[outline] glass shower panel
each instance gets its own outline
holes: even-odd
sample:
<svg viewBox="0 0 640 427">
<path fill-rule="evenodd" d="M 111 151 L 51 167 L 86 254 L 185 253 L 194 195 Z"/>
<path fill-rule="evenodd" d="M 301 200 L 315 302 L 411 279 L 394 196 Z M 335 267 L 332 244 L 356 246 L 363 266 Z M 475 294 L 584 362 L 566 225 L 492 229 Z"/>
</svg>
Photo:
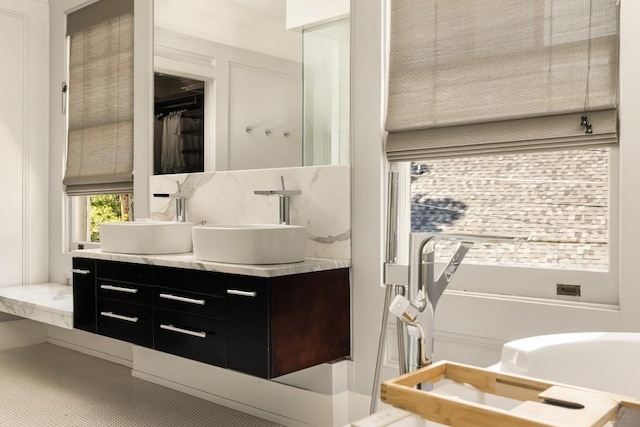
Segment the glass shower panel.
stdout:
<svg viewBox="0 0 640 427">
<path fill-rule="evenodd" d="M 350 163 L 349 125 L 350 89 L 350 22 L 349 17 L 336 21 L 303 30 L 303 62 L 304 132 L 303 147 L 304 165 L 330 165 Z"/>
</svg>

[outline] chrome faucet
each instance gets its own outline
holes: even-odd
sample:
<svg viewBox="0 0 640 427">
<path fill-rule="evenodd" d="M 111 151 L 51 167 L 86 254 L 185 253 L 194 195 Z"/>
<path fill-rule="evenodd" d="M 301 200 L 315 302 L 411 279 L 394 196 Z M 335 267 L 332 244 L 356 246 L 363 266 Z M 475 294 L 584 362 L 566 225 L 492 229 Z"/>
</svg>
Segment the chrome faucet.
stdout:
<svg viewBox="0 0 640 427">
<path fill-rule="evenodd" d="M 398 218 L 398 208 L 399 202 L 398 191 L 399 175 L 396 162 L 392 162 L 388 180 L 387 209 L 386 261 L 384 265 L 384 282 L 386 290 L 382 316 L 370 411 L 374 413 L 377 407 L 380 385 L 380 376 L 386 350 L 387 328 L 389 312 L 396 316 L 399 370 L 401 375 L 412 371 L 433 362 L 433 353 L 435 309 L 440 298 L 469 250 L 476 243 L 511 242 L 518 244 L 529 241 L 529 237 L 516 237 L 457 234 L 411 233 L 410 256 L 408 265 L 399 264 L 397 254 Z M 438 277 L 435 277 L 435 246 L 438 241 L 453 241 L 459 243 L 454 254 Z M 426 332 L 419 321 L 418 315 L 426 310 L 429 318 Z M 429 383 L 424 383 L 425 387 L 429 388 Z M 407 335 L 408 342 L 404 341 Z"/>
<path fill-rule="evenodd" d="M 279 224 L 283 224 L 290 225 L 290 196 L 302 194 L 300 190 L 286 190 L 283 176 L 280 176 L 282 189 L 280 190 L 255 190 L 253 194 L 260 195 L 275 195 L 279 196 Z"/>
<path fill-rule="evenodd" d="M 526 237 L 517 237 L 492 235 L 411 233 L 411 253 L 410 270 L 413 266 L 408 283 L 408 298 L 416 314 L 427 309 L 430 317 L 425 345 L 425 349 L 421 349 L 421 343 L 410 330 L 412 326 L 408 325 L 409 332 L 408 369 L 411 371 L 421 367 L 422 360 L 421 355 L 426 355 L 429 360 L 433 361 L 434 322 L 436 307 L 441 297 L 467 253 L 475 243 L 524 243 L 530 239 Z M 436 279 L 435 274 L 435 246 L 440 241 L 457 242 L 458 245 L 452 257 Z"/>
<path fill-rule="evenodd" d="M 181 195 L 181 185 L 178 181 L 177 184 L 178 189 L 177 193 L 154 193 L 153 196 L 156 197 L 168 198 L 175 199 L 175 220 L 178 222 L 186 222 L 186 197 Z"/>
<path fill-rule="evenodd" d="M 414 257 L 412 261 L 416 262 L 418 266 L 417 290 L 413 291 L 412 281 L 409 282 L 409 297 L 413 306 L 423 312 L 428 302 L 435 308 L 444 291 L 450 282 L 465 256 L 475 243 L 518 243 L 527 241 L 528 237 L 518 237 L 491 235 L 455 234 L 412 233 L 412 249 L 417 247 L 416 255 L 419 259 Z M 434 271 L 435 257 L 435 246 L 440 241 L 457 242 L 458 245 L 455 252 L 436 280 Z"/>
</svg>

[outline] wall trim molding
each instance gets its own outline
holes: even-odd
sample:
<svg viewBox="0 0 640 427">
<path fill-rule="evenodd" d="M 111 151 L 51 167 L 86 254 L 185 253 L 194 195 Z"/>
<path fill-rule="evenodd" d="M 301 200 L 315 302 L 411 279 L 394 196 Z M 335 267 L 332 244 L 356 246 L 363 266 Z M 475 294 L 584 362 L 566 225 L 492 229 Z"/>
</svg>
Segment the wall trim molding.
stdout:
<svg viewBox="0 0 640 427">
<path fill-rule="evenodd" d="M 154 47 L 154 55 L 169 59 L 192 64 L 208 68 L 216 69 L 216 57 L 187 51 L 173 47 L 160 45 L 156 44 Z"/>
<path fill-rule="evenodd" d="M 30 48 L 30 24 L 29 15 L 22 11 L 0 8 L 0 14 L 21 21 L 22 33 L 22 62 L 21 92 L 23 95 L 22 118 L 22 134 L 20 139 L 16 138 L 13 142 L 19 142 L 21 157 L 20 161 L 21 169 L 19 176 L 20 181 L 19 186 L 21 190 L 21 200 L 15 204 L 20 206 L 20 224 L 15 224 L 20 230 L 21 237 L 19 242 L 11 242 L 12 245 L 18 246 L 17 251 L 20 255 L 21 263 L 18 283 L 11 283 L 3 286 L 20 285 L 28 284 L 29 276 L 29 247 L 28 243 L 29 227 L 29 189 L 28 185 L 29 171 L 29 102 L 30 70 L 29 66 Z M 9 162 L 18 163 L 18 159 L 9 158 Z M 15 81 L 8 84 L 16 84 Z"/>
<path fill-rule="evenodd" d="M 436 351 L 437 349 L 437 343 L 448 343 L 461 344 L 467 346 L 479 347 L 500 352 L 504 344 L 503 340 L 481 336 L 436 330 L 435 333 Z M 387 333 L 385 353 L 384 363 L 383 364 L 384 368 L 391 369 L 398 373 L 399 365 L 398 356 L 396 348 L 397 346 L 397 332 L 395 320 L 389 322 L 386 329 Z"/>
<path fill-rule="evenodd" d="M 23 124 L 22 159 L 22 225 L 22 280 L 21 284 L 25 285 L 30 283 L 30 267 L 29 262 L 30 244 L 30 183 L 29 179 L 30 171 L 30 146 L 31 142 L 30 127 L 31 122 L 30 97 L 30 59 L 31 52 L 30 29 L 31 22 L 28 15 L 23 15 L 23 35 L 24 39 L 22 92 L 25 101 L 23 107 Z"/>
</svg>

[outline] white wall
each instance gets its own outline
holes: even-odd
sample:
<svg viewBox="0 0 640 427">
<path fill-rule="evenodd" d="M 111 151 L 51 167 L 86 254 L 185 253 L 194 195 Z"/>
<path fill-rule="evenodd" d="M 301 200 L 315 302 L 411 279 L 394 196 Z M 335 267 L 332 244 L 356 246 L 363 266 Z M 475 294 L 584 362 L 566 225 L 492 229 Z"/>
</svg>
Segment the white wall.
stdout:
<svg viewBox="0 0 640 427">
<path fill-rule="evenodd" d="M 47 92 L 48 76 L 47 40 L 48 34 L 48 7 L 46 2 L 34 0 L 21 1 L 13 0 L 0 0 L 0 56 L 2 63 L 0 70 L 0 138 L 3 150 L 0 160 L 0 181 L 3 191 L 3 213 L 0 225 L 0 286 L 13 286 L 46 281 L 48 273 L 47 234 L 47 206 L 48 96 Z"/>
<path fill-rule="evenodd" d="M 640 2 L 621 2 L 620 163 L 620 193 L 612 195 L 612 204 L 620 200 L 620 307 L 587 306 L 503 297 L 479 296 L 461 292 L 445 294 L 440 302 L 436 327 L 436 357 L 486 366 L 499 358 L 501 345 L 506 341 L 526 336 L 558 332 L 599 330 L 608 331 L 640 331 L 640 267 L 637 244 L 640 239 L 640 224 L 637 220 L 640 203 L 635 187 L 640 180 L 640 143 L 640 128 L 634 125 L 640 112 L 640 83 L 637 78 L 640 71 L 640 52 L 633 46 L 640 37 L 640 28 L 636 24 L 640 18 Z M 383 50 L 381 40 L 381 16 L 384 1 L 354 0 L 352 4 L 353 36 L 352 60 L 353 106 L 353 194 L 354 330 L 354 371 L 352 392 L 369 395 L 373 376 L 373 367 L 382 300 L 380 266 L 383 260 L 380 248 L 383 210 L 382 197 L 382 135 L 381 127 L 384 105 L 381 94 L 382 78 L 380 73 Z M 391 361 L 382 376 L 398 375 Z"/>
<path fill-rule="evenodd" d="M 229 70 L 229 120 L 228 161 L 230 170 L 283 167 L 302 166 L 302 76 L 290 75 L 245 65 L 231 63 Z M 246 127 L 253 127 L 251 132 L 246 131 Z"/>
<path fill-rule="evenodd" d="M 155 25 L 168 30 L 217 43 L 249 50 L 298 62 L 301 61 L 302 50 L 301 35 L 293 31 L 287 31 L 285 24 L 285 0 L 267 1 L 263 0 L 258 2 L 251 1 L 243 2 L 224 0 L 155 0 Z"/>
<path fill-rule="evenodd" d="M 381 268 L 383 257 L 383 187 L 382 124 L 383 87 L 382 72 L 382 1 L 354 0 L 352 4 L 352 36 L 351 45 L 352 75 L 351 79 L 352 131 L 352 249 L 353 274 L 352 281 L 353 309 L 352 313 L 353 333 L 353 375 L 349 389 L 358 394 L 367 395 L 371 393 L 384 294 L 381 285 L 382 281 Z"/>
<path fill-rule="evenodd" d="M 286 0 L 286 25 L 288 29 L 299 29 L 324 23 L 333 20 L 343 18 L 349 15 L 350 9 L 350 4 L 349 0 Z"/>
</svg>

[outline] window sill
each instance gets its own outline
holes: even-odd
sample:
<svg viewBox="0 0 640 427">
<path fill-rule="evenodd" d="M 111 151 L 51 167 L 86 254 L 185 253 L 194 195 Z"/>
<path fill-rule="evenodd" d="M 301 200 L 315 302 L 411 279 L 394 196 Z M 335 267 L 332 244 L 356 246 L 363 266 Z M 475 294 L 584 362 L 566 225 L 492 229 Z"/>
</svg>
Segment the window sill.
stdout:
<svg viewBox="0 0 640 427">
<path fill-rule="evenodd" d="M 518 296 L 483 293 L 470 291 L 452 290 L 448 290 L 444 293 L 453 297 L 475 298 L 489 300 L 499 301 L 540 305 L 548 306 L 563 307 L 574 309 L 596 310 L 601 311 L 615 312 L 619 313 L 621 309 L 619 305 L 601 303 L 585 302 L 565 300 L 542 298 Z"/>
<path fill-rule="evenodd" d="M 80 241 L 76 241 L 78 242 L 72 242 L 71 245 L 71 251 L 73 250 L 90 249 L 99 249 L 100 247 L 100 242 Z"/>
</svg>

